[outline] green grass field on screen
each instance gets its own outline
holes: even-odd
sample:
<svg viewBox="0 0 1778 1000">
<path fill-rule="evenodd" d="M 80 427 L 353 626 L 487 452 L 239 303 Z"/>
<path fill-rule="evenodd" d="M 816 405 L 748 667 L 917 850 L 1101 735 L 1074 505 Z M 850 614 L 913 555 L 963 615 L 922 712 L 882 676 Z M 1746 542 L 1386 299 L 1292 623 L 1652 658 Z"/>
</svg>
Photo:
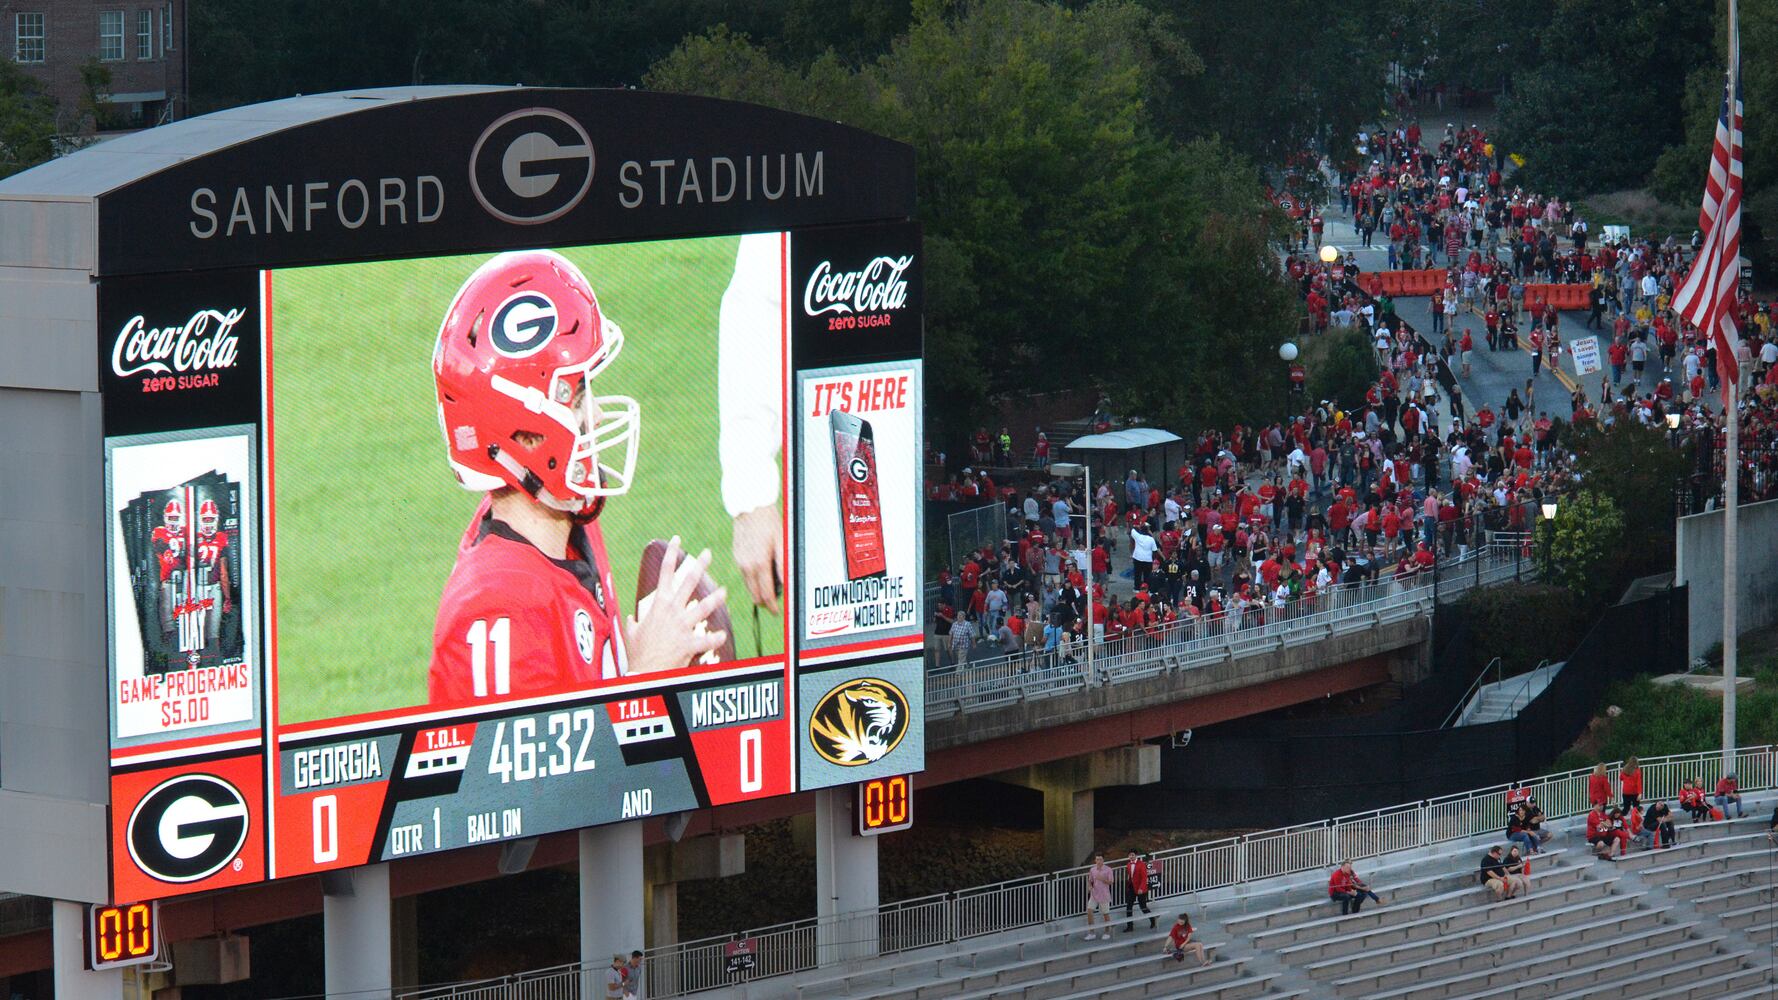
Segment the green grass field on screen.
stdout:
<svg viewBox="0 0 1778 1000">
<path fill-rule="evenodd" d="M 435 615 L 460 537 L 481 495 L 460 488 L 450 470 L 437 420 L 430 358 L 442 315 L 460 284 L 488 255 L 289 269 L 273 275 L 272 301 L 279 716 L 286 724 L 425 704 Z M 641 439 L 633 490 L 609 501 L 600 519 L 624 611 L 631 613 L 640 551 L 649 539 L 680 534 L 690 549 L 711 548 L 715 578 L 728 588 L 739 656 L 754 655 L 752 611 L 730 551 L 731 529 L 721 502 L 717 439 L 716 333 L 720 299 L 733 269 L 737 240 L 722 238 L 584 248 L 563 253 L 585 272 L 603 308 L 625 331 L 625 349 L 599 380 L 597 392 L 633 395 L 642 407 Z M 765 652 L 782 650 L 780 621 L 768 615 L 761 620 Z"/>
</svg>

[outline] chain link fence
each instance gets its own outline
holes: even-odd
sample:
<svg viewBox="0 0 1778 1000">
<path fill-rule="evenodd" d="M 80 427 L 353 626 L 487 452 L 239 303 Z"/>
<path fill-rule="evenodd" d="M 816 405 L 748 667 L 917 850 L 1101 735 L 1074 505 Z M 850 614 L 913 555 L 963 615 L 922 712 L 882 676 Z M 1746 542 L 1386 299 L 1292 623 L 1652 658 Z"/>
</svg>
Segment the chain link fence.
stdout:
<svg viewBox="0 0 1778 1000">
<path fill-rule="evenodd" d="M 995 502 L 979 507 L 950 514 L 947 518 L 949 565 L 954 568 L 963 566 L 970 553 L 985 547 L 997 550 L 1007 536 L 1007 510 L 1005 502 Z"/>
</svg>

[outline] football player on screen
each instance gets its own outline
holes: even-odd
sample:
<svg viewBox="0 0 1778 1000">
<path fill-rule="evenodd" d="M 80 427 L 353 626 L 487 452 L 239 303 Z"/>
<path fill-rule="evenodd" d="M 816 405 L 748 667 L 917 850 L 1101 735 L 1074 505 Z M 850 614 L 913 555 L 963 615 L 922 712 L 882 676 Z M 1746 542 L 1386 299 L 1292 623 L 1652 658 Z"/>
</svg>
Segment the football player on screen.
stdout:
<svg viewBox="0 0 1778 1000">
<path fill-rule="evenodd" d="M 174 634 L 178 625 L 178 614 L 186 603 L 186 586 L 190 555 L 184 502 L 176 496 L 166 502 L 162 512 L 162 524 L 154 528 L 151 537 L 151 544 L 158 571 L 157 611 L 164 650 L 168 652 L 179 649 Z"/>
<path fill-rule="evenodd" d="M 219 640 L 224 616 L 232 612 L 232 591 L 233 585 L 228 533 L 220 528 L 220 510 L 214 499 L 205 498 L 199 506 L 198 532 L 195 547 L 197 582 L 198 590 L 207 610 L 205 622 L 207 639 L 213 644 Z"/>
<path fill-rule="evenodd" d="M 551 251 L 503 253 L 478 268 L 459 289 L 443 320 L 432 359 L 439 415 L 451 466 L 464 489 L 486 492 L 459 543 L 457 560 L 442 595 L 434 633 L 428 695 L 434 704 L 592 686 L 623 676 L 680 668 L 723 647 L 727 632 L 704 627 L 727 593 L 707 580 L 708 550 L 688 562 L 676 536 L 665 550 L 656 587 L 634 617 L 622 615 L 598 518 L 607 500 L 628 491 L 637 453 L 640 412 L 634 398 L 594 394 L 594 382 L 623 348 L 623 332 L 603 313 L 588 281 L 571 262 Z"/>
</svg>

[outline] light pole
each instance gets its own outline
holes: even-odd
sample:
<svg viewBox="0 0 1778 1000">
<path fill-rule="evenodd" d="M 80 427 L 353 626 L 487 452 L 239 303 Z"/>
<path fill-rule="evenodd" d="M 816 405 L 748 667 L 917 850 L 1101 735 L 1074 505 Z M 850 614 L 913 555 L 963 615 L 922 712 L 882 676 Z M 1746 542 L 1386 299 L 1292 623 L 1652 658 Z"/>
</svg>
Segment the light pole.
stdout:
<svg viewBox="0 0 1778 1000">
<path fill-rule="evenodd" d="M 1540 505 L 1544 526 L 1542 530 L 1544 537 L 1544 562 L 1547 566 L 1551 561 L 1551 552 L 1555 528 L 1554 521 L 1558 510 L 1557 498 L 1551 494 L 1543 498 Z"/>
<path fill-rule="evenodd" d="M 1331 264 L 1337 261 L 1340 257 L 1340 252 L 1339 248 L 1331 244 L 1324 244 L 1319 251 L 1319 258 L 1324 263 Z"/>
<path fill-rule="evenodd" d="M 1094 646 L 1094 608 L 1091 525 L 1093 513 L 1089 466 L 1084 463 L 1054 463 L 1051 467 L 1052 472 L 1062 478 L 1071 479 L 1078 475 L 1083 479 L 1085 519 L 1084 548 L 1086 556 L 1082 569 L 1086 587 L 1085 601 L 1086 607 L 1086 622 L 1084 670 L 1087 682 L 1091 683 L 1093 679 L 1092 663 Z"/>
<path fill-rule="evenodd" d="M 1293 342 L 1286 341 L 1278 348 L 1278 357 L 1288 365 L 1295 362 L 1299 355 L 1298 346 Z M 1284 413 L 1286 427 L 1290 422 L 1290 399 L 1294 386 L 1289 368 L 1287 368 L 1286 377 L 1286 405 Z"/>
</svg>

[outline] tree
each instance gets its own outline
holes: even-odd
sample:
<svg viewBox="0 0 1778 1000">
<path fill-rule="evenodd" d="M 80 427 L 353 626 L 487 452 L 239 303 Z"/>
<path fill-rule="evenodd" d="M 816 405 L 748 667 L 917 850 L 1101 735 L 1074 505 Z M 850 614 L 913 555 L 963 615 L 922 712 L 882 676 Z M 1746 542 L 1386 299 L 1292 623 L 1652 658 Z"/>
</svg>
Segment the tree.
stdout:
<svg viewBox="0 0 1778 1000">
<path fill-rule="evenodd" d="M 918 4 L 909 30 L 879 59 L 854 69 L 830 53 L 800 68 L 786 65 L 746 37 L 721 28 L 688 38 L 647 74 L 649 87 L 749 100 L 843 120 L 912 144 L 918 162 L 918 211 L 927 231 L 929 400 L 942 431 L 960 433 L 991 396 L 1081 387 L 1112 391 L 1118 409 L 1172 424 L 1247 419 L 1260 402 L 1242 387 L 1293 327 L 1298 306 L 1268 246 L 1280 219 L 1265 202 L 1253 165 L 1212 139 L 1180 145 L 1165 136 L 1150 113 L 1149 98 L 1192 61 L 1164 20 L 1129 2 L 1096 2 L 1076 11 L 1027 0 L 996 0 L 950 10 L 937 2 Z"/>
<path fill-rule="evenodd" d="M 55 101 L 43 92 L 36 80 L 10 59 L 0 59 L 0 177 L 8 176 L 50 159 L 54 155 L 57 130 Z"/>
<path fill-rule="evenodd" d="M 1778 98 L 1778 8 L 1768 3 L 1740 5 L 1741 80 L 1744 108 L 1744 165 L 1747 196 L 1743 206 L 1742 252 L 1754 262 L 1758 274 L 1769 275 L 1778 264 L 1778 232 L 1778 121 L 1767 112 Z M 1726 52 L 1726 13 L 1719 1 L 1714 22 L 1714 45 L 1687 78 L 1683 93 L 1684 138 L 1667 147 L 1658 160 L 1653 175 L 1654 192 L 1664 201 L 1688 207 L 1700 204 L 1725 88 Z"/>
<path fill-rule="evenodd" d="M 1536 556 L 1541 577 L 1565 588 L 1584 606 L 1604 598 L 1618 579 L 1616 571 L 1622 552 L 1624 537 L 1624 516 L 1609 497 L 1587 488 L 1559 503 L 1554 521 L 1539 521 Z"/>
<path fill-rule="evenodd" d="M 1592 427 L 1576 433 L 1570 447 L 1577 455 L 1576 471 L 1587 489 L 1610 500 L 1623 515 L 1624 569 L 1638 575 L 1672 569 L 1676 508 L 1673 492 L 1688 468 L 1685 456 L 1669 444 L 1666 431 L 1619 419 L 1609 427 Z"/>
<path fill-rule="evenodd" d="M 1513 92 L 1500 106 L 1500 138 L 1507 148 L 1526 157 L 1524 181 L 1535 189 L 1568 196 L 1643 184 L 1662 149 L 1682 138 L 1681 88 L 1674 85 L 1708 58 L 1712 20 L 1705 4 L 1673 4 L 1660 0 L 1625 0 L 1606 12 L 1591 0 L 1559 0 L 1547 7 L 1547 28 L 1533 32 L 1542 39 L 1540 49 L 1513 79 Z"/>
<path fill-rule="evenodd" d="M 1304 0 L 1149 0 L 1151 8 L 1167 16 L 1201 61 L 1203 71 L 1176 78 L 1168 105 L 1157 112 L 1168 129 L 1182 140 L 1217 135 L 1233 149 L 1262 164 L 1277 164 L 1311 144 L 1352 136 L 1361 125 L 1374 122 L 1385 105 L 1390 46 L 1379 43 L 1376 20 L 1370 8 L 1332 5 Z"/>
</svg>

